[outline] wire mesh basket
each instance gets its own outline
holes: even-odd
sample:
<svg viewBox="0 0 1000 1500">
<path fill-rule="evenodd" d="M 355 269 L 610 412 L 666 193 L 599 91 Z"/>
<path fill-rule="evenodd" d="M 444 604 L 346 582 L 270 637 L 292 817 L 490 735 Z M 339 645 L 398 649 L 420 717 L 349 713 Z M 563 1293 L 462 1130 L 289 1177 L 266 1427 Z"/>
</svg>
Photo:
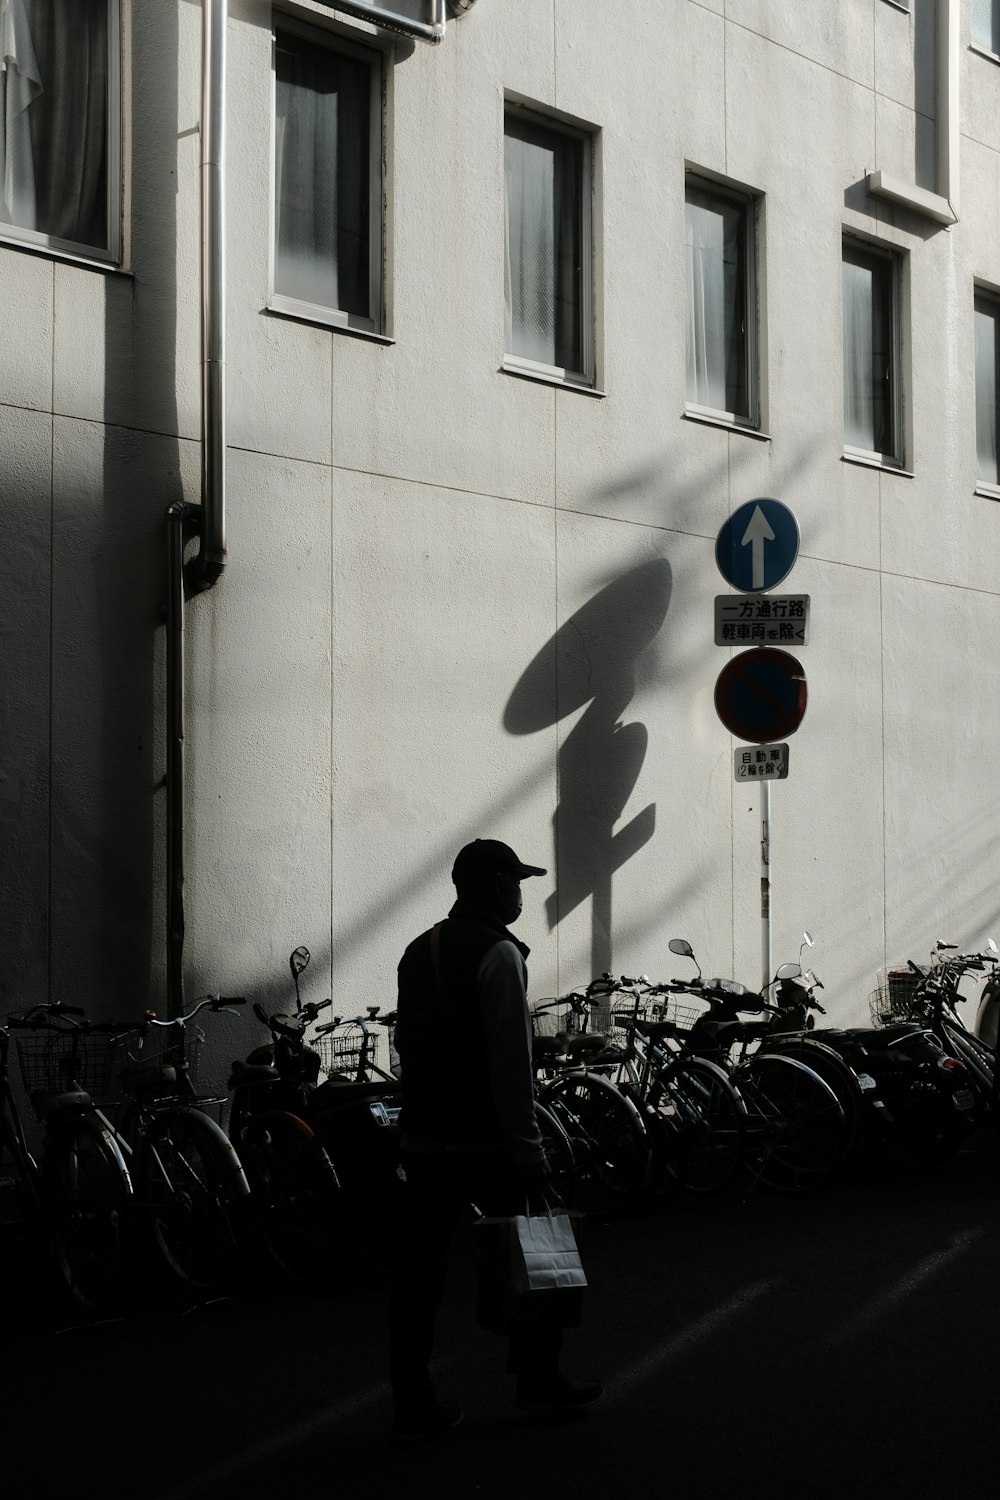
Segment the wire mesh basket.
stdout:
<svg viewBox="0 0 1000 1500">
<path fill-rule="evenodd" d="M 137 1036 L 132 1036 L 122 1065 L 152 1069 L 186 1063 L 186 1072 L 192 1083 L 197 1081 L 206 1034 L 198 1028 L 177 1026 L 144 1032 Z"/>
<path fill-rule="evenodd" d="M 553 1037 L 560 1034 L 580 1032 L 584 1030 L 584 1017 L 576 1013 L 570 1004 L 554 1005 L 547 1001 L 543 1001 L 530 1012 L 532 1031 L 536 1037 Z"/>
<path fill-rule="evenodd" d="M 115 1032 L 81 1030 L 77 1031 L 45 1031 L 15 1038 L 21 1076 L 27 1094 L 68 1092 L 80 1089 L 98 1100 L 115 1097 L 118 1073 L 129 1061 L 128 1048 L 135 1035 L 131 1030 Z"/>
<path fill-rule="evenodd" d="M 682 1030 L 688 1030 L 705 1011 L 705 1007 L 691 1002 L 689 997 L 672 993 L 666 993 L 627 1004 L 620 1002 L 613 1007 L 611 1013 L 611 1024 L 614 1029 L 624 1030 L 635 1023 L 669 1021 Z"/>
<path fill-rule="evenodd" d="M 320 1055 L 322 1069 L 327 1075 L 353 1079 L 363 1078 L 373 1055 L 376 1038 L 361 1025 L 353 1022 L 316 1036 L 310 1043 Z"/>
<path fill-rule="evenodd" d="M 919 994 L 919 989 L 925 977 L 908 967 L 890 969 L 869 996 L 869 1006 L 872 1019 L 876 1025 L 886 1025 L 902 1021 L 921 1021 L 925 1016 L 926 1008 Z"/>
</svg>

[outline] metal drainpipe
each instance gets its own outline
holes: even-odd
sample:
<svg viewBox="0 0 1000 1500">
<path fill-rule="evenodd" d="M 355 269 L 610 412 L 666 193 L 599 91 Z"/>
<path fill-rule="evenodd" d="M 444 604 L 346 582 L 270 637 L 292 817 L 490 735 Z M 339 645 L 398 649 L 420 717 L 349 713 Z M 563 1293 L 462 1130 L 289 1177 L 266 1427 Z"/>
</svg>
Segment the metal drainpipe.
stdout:
<svg viewBox="0 0 1000 1500">
<path fill-rule="evenodd" d="M 215 586 L 226 566 L 225 519 L 226 478 L 225 363 L 226 230 L 225 221 L 226 77 L 226 40 L 229 0 L 203 0 L 201 165 L 202 239 L 201 273 L 202 307 L 202 478 L 200 507 L 179 501 L 168 509 L 166 639 L 167 719 L 167 955 L 166 976 L 168 1015 L 175 1016 L 184 1009 L 183 947 L 185 934 L 184 891 L 185 800 L 184 795 L 184 610 L 186 598 Z M 337 0 L 336 9 L 385 29 L 435 44 L 443 41 L 446 24 L 446 0 L 431 0 L 431 23 L 421 23 L 358 0 Z M 184 562 L 186 544 L 196 536 L 200 545 L 191 560 Z M 459 10 L 467 9 L 475 0 L 453 0 Z"/>
<path fill-rule="evenodd" d="M 186 598 L 215 586 L 226 564 L 225 525 L 226 445 L 225 418 L 225 291 L 226 287 L 225 186 L 226 45 L 228 0 L 203 0 L 201 160 L 202 448 L 201 506 L 178 501 L 167 511 L 166 702 L 167 930 L 166 988 L 168 1016 L 180 1014 L 184 1007 L 183 953 L 185 932 L 184 894 L 185 816 L 184 773 L 185 700 L 184 687 L 184 611 Z M 188 541 L 197 536 L 199 549 L 186 565 L 183 557 Z"/>
</svg>

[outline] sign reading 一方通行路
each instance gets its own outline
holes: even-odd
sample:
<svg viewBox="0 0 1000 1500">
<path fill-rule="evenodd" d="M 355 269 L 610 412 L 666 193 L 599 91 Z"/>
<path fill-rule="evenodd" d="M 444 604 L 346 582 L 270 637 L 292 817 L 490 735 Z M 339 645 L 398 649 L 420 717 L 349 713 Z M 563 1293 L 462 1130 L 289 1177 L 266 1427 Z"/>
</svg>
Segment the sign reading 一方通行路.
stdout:
<svg viewBox="0 0 1000 1500">
<path fill-rule="evenodd" d="M 715 644 L 720 645 L 805 645 L 808 641 L 809 595 L 774 595 L 751 594 L 715 596 Z"/>
<path fill-rule="evenodd" d="M 734 778 L 737 782 L 751 780 L 767 780 L 786 779 L 788 775 L 789 759 L 789 746 L 785 743 L 734 748 Z"/>
</svg>

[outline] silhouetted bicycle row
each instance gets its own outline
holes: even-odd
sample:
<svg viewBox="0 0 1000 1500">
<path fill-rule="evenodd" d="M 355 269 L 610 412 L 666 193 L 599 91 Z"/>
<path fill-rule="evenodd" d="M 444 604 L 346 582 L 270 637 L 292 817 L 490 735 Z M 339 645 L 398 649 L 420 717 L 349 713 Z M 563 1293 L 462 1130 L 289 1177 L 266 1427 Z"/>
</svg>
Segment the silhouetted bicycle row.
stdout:
<svg viewBox="0 0 1000 1500">
<path fill-rule="evenodd" d="M 243 998 L 204 996 L 182 1017 L 162 1022 L 150 1013 L 140 1022 L 90 1022 L 77 1006 L 40 1005 L 0 1023 L 0 1239 L 19 1240 L 40 1255 L 71 1304 L 85 1317 L 113 1314 L 145 1274 L 149 1249 L 196 1300 L 222 1291 L 248 1262 L 264 1257 L 283 1279 L 318 1287 L 335 1271 L 349 1218 L 364 1226 L 400 1185 L 396 1172 L 399 1081 L 376 1061 L 382 1036 L 391 1044 L 392 1016 L 375 1019 L 377 1006 L 361 1017 L 315 1023 L 332 1002 L 302 1005 L 297 981 L 310 955 L 298 948 L 291 958 L 297 1005 L 293 1015 L 255 1013 L 271 1032 L 271 1042 L 232 1067 L 228 1135 L 213 1116 L 228 1100 L 199 1092 L 195 1082 L 204 1034 L 193 1022 L 202 1011 L 230 1012 Z M 10 1071 L 12 1051 L 41 1136 L 40 1162 L 35 1158 Z M 306 1028 L 314 1027 L 312 1045 L 305 1045 Z"/>
<path fill-rule="evenodd" d="M 817 1188 L 850 1166 L 867 1162 L 891 1140 L 919 1159 L 943 1160 L 954 1154 L 977 1126 L 1000 1123 L 994 1046 L 1000 1002 L 996 946 L 965 956 L 939 942 L 928 966 L 892 971 L 872 997 L 873 1027 L 818 1027 L 820 981 L 798 962 L 779 967 L 767 997 L 730 980 L 704 979 L 689 943 L 675 938 L 670 951 L 694 961 L 698 977 L 661 982 L 605 975 L 584 990 L 536 1006 L 534 1024 L 539 1098 L 555 1112 L 568 1138 L 575 1174 L 565 1193 L 582 1208 L 621 1209 L 652 1195 L 719 1192 L 734 1184 L 796 1194 Z M 961 982 L 968 974 L 991 975 L 981 995 L 975 1031 L 963 1024 Z"/>
<path fill-rule="evenodd" d="M 385 1241 L 399 1205 L 399 1065 L 393 1046 L 394 1013 L 322 1020 L 333 1001 L 302 1003 L 299 981 L 310 955 L 300 947 L 290 957 L 296 1007 L 288 1015 L 253 1006 L 269 1040 L 232 1066 L 228 1098 L 199 1093 L 196 1081 L 204 1036 L 194 1017 L 234 1010 L 240 998 L 206 995 L 179 1019 L 91 1023 L 75 1006 L 39 1005 L 0 1024 L 0 1229 L 37 1247 L 71 1303 L 88 1318 L 111 1314 L 144 1275 L 144 1246 L 194 1298 L 216 1295 L 249 1266 L 269 1266 L 280 1280 L 308 1289 L 332 1285 L 346 1241 Z M 675 938 L 669 949 L 694 963 L 697 977 L 664 981 L 604 975 L 586 988 L 533 1007 L 536 1107 L 555 1194 L 571 1209 L 605 1216 L 650 1200 L 762 1188 L 786 1194 L 810 1192 L 895 1139 L 915 1156 L 938 1161 L 955 1152 L 976 1126 L 1000 1121 L 994 1047 L 1000 1003 L 996 946 L 964 956 L 938 943 L 929 966 L 893 970 L 871 998 L 874 1026 L 841 1029 L 816 1024 L 821 983 L 798 962 L 780 967 L 766 996 L 729 980 L 705 979 L 688 942 Z M 40 1163 L 32 1152 L 8 1066 L 14 1051 L 41 1137 Z M 961 1021 L 963 979 L 989 974 L 972 1031 Z M 228 1101 L 228 1134 L 217 1121 Z"/>
</svg>

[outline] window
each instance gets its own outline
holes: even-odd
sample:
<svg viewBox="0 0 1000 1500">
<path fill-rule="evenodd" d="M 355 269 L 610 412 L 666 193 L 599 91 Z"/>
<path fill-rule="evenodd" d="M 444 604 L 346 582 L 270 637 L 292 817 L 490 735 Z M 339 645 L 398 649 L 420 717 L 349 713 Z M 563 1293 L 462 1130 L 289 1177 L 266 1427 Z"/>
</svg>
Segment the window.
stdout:
<svg viewBox="0 0 1000 1500">
<path fill-rule="evenodd" d="M 572 383 L 592 385 L 594 381 L 591 184 L 591 142 L 587 133 L 546 120 L 510 106 L 505 113 L 505 366 L 523 372 L 549 375 Z"/>
<path fill-rule="evenodd" d="M 755 364 L 756 300 L 754 199 L 689 177 L 685 197 L 686 342 L 686 397 L 688 409 L 712 413 L 756 427 L 758 421 Z"/>
<path fill-rule="evenodd" d="M 377 333 L 381 326 L 382 82 L 380 53 L 282 24 L 274 38 L 274 235 L 271 306 L 281 310 L 331 324 Z"/>
<path fill-rule="evenodd" d="M 1000 54 L 1000 0 L 971 0 L 971 41 L 973 46 L 994 54 Z"/>
<path fill-rule="evenodd" d="M 1000 335 L 1000 300 L 977 292 L 974 307 L 975 337 L 975 383 L 976 405 L 977 471 L 980 482 L 992 486 L 1000 486 L 1000 466 L 997 445 L 998 385 L 998 339 Z"/>
<path fill-rule="evenodd" d="M 901 463 L 898 313 L 898 260 L 893 255 L 846 239 L 843 248 L 843 361 L 845 449 L 851 454 L 894 463 Z"/>
<path fill-rule="evenodd" d="M 0 0 L 0 236 L 34 246 L 116 262 L 120 255 L 120 173 L 121 148 L 119 0 Z"/>
</svg>

